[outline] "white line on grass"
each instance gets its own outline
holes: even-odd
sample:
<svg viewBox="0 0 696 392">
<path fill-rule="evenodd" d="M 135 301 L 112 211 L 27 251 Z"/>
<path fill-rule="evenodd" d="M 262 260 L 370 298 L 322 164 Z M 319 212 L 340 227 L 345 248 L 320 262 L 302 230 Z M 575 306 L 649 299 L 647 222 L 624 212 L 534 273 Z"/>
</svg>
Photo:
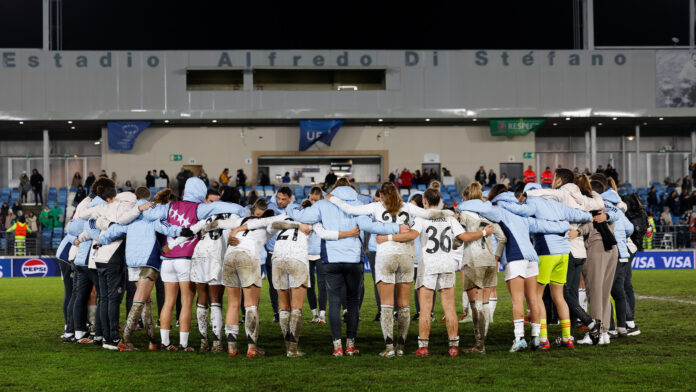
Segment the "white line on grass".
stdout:
<svg viewBox="0 0 696 392">
<path fill-rule="evenodd" d="M 638 299 L 645 299 L 663 301 L 674 302 L 686 304 L 696 305 L 696 301 L 692 301 L 679 299 L 668 297 L 649 296 L 643 295 L 636 295 L 637 300 Z"/>
</svg>

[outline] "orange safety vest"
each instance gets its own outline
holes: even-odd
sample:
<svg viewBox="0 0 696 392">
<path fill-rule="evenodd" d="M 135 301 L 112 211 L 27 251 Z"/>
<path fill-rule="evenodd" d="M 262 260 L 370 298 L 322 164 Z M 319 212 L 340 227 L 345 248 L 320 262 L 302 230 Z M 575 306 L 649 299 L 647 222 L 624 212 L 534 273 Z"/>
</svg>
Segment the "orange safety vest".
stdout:
<svg viewBox="0 0 696 392">
<path fill-rule="evenodd" d="M 547 170 L 542 173 L 542 184 L 544 184 L 551 185 L 553 181 L 553 172 Z"/>
<path fill-rule="evenodd" d="M 536 173 L 532 170 L 526 170 L 524 173 L 524 179 L 525 183 L 531 183 L 536 182 Z"/>
<path fill-rule="evenodd" d="M 15 233 L 15 237 L 26 237 L 27 233 L 27 223 L 23 224 L 19 222 L 16 222 Z"/>
</svg>

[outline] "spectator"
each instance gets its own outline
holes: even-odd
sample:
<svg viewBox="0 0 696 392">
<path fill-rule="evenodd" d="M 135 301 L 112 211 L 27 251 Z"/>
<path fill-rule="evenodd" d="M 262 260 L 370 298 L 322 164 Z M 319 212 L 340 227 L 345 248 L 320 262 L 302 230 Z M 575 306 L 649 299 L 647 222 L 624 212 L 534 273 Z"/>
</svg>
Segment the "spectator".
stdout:
<svg viewBox="0 0 696 392">
<path fill-rule="evenodd" d="M 679 198 L 680 204 L 680 211 L 679 216 L 684 215 L 685 212 L 690 210 L 691 208 L 689 191 L 685 189 L 682 189 L 682 192 Z"/>
<path fill-rule="evenodd" d="M 693 183 L 690 177 L 686 175 L 682 181 L 682 185 L 681 186 L 682 190 L 685 190 L 690 193 L 693 187 Z"/>
<path fill-rule="evenodd" d="M 259 172 L 259 185 L 264 186 L 270 186 L 270 179 L 268 175 L 264 172 Z"/>
<path fill-rule="evenodd" d="M 664 226 L 671 226 L 673 225 L 672 220 L 672 215 L 670 214 L 670 210 L 668 207 L 664 207 L 659 219 L 659 225 Z"/>
<path fill-rule="evenodd" d="M 45 205 L 42 211 L 39 216 L 39 222 L 40 222 L 43 229 L 46 229 L 51 230 L 53 227 L 54 220 L 53 220 L 50 208 L 48 205 Z"/>
<path fill-rule="evenodd" d="M 542 174 L 541 173 L 542 184 L 550 188 L 553 182 L 554 172 L 551 171 L 549 166 L 548 165 Z"/>
<path fill-rule="evenodd" d="M 54 207 L 50 211 L 51 217 L 53 220 L 53 228 L 62 227 L 63 217 L 64 211 L 59 207 L 57 202 L 54 202 Z"/>
<path fill-rule="evenodd" d="M 669 197 L 666 201 L 666 205 L 673 216 L 679 216 L 681 213 L 681 205 L 679 196 L 676 191 L 672 191 Z"/>
<path fill-rule="evenodd" d="M 20 199 L 23 203 L 27 203 L 28 195 L 28 194 L 31 189 L 31 185 L 30 180 L 26 173 L 26 171 L 23 171 L 21 176 L 20 176 L 18 189 L 20 193 Z"/>
<path fill-rule="evenodd" d="M 648 210 L 651 214 L 656 215 L 657 215 L 660 209 L 657 193 L 657 190 L 655 186 L 652 186 L 648 194 L 647 198 Z"/>
<path fill-rule="evenodd" d="M 6 226 L 6 220 L 8 216 L 9 216 L 11 212 L 9 206 L 7 202 L 3 202 L 2 206 L 0 209 L 0 225 L 2 226 L 2 230 L 5 230 Z"/>
<path fill-rule="evenodd" d="M 604 170 L 602 166 L 603 165 L 598 165 L 598 166 L 595 173 L 598 174 L 604 174 Z"/>
<path fill-rule="evenodd" d="M 112 171 L 111 179 L 113 182 L 116 188 L 118 188 L 117 176 L 116 172 L 114 172 Z"/>
<path fill-rule="evenodd" d="M 176 176 L 178 188 L 178 194 L 180 197 L 183 196 L 183 192 L 185 187 L 186 180 L 190 177 L 189 172 L 182 166 L 179 173 Z"/>
<path fill-rule="evenodd" d="M 155 187 L 155 176 L 154 176 L 152 171 L 148 171 L 148 172 L 145 179 L 146 179 L 146 187 L 150 188 Z"/>
<path fill-rule="evenodd" d="M 475 177 L 475 181 L 480 183 L 483 188 L 486 184 L 487 176 L 485 171 L 484 166 L 480 166 L 479 170 L 476 172 Z"/>
<path fill-rule="evenodd" d="M 26 221 L 29 226 L 30 230 L 35 233 L 38 232 L 38 228 L 37 219 L 33 211 L 29 211 L 26 217 Z"/>
<path fill-rule="evenodd" d="M 100 174 L 99 177 L 102 178 L 108 178 L 108 176 L 106 172 L 106 170 L 102 169 Z"/>
<path fill-rule="evenodd" d="M 531 165 L 529 165 L 527 169 L 523 174 L 524 174 L 524 182 L 527 183 L 533 183 L 537 181 L 536 174 L 533 169 Z"/>
<path fill-rule="evenodd" d="M 424 170 L 423 173 L 423 175 L 421 177 L 421 184 L 428 186 L 430 182 L 431 179 L 429 173 L 428 175 L 428 170 Z"/>
<path fill-rule="evenodd" d="M 332 188 L 334 184 L 335 184 L 337 180 L 337 176 L 334 174 L 333 170 L 329 170 L 329 172 L 325 177 L 324 183 L 325 183 L 326 188 Z M 390 177 L 390 182 L 391 180 L 391 175 Z"/>
<path fill-rule="evenodd" d="M 489 172 L 488 177 L 488 185 L 492 187 L 493 186 L 497 184 L 496 174 L 495 173 L 493 169 L 492 168 Z"/>
<path fill-rule="evenodd" d="M 224 169 L 220 175 L 219 178 L 219 180 L 222 186 L 228 185 L 230 179 L 229 178 L 229 168 L 224 168 Z"/>
<path fill-rule="evenodd" d="M 73 177 L 71 184 L 71 188 L 77 188 L 78 186 L 82 185 L 82 177 L 80 173 L 78 172 L 76 172 Z"/>
<path fill-rule="evenodd" d="M 77 188 L 76 194 L 75 195 L 73 204 L 76 206 L 83 200 L 87 197 L 87 193 L 85 189 L 81 184 Z"/>
<path fill-rule="evenodd" d="M 169 178 L 165 171 L 164 170 L 160 170 L 159 174 L 159 178 L 162 179 L 163 179 L 167 182 L 166 183 L 165 187 L 169 187 Z"/>
<path fill-rule="evenodd" d="M 388 179 L 389 179 L 389 182 L 394 183 L 396 183 L 396 174 L 394 172 L 390 172 Z"/>
<path fill-rule="evenodd" d="M 152 174 L 155 179 L 155 180 L 159 178 L 158 171 L 155 169 L 153 169 L 152 172 Z"/>
<path fill-rule="evenodd" d="M 431 182 L 432 181 L 438 181 L 440 180 L 440 176 L 434 168 L 431 168 L 429 173 Z"/>
<path fill-rule="evenodd" d="M 12 207 L 12 212 L 16 215 L 18 216 L 22 214 L 23 210 L 22 205 L 18 202 L 20 201 L 15 201 Z"/>
<path fill-rule="evenodd" d="M 502 184 L 509 188 L 510 186 L 510 181 L 507 176 L 506 173 L 501 173 L 500 182 Z"/>
<path fill-rule="evenodd" d="M 406 167 L 402 172 L 399 178 L 401 179 L 401 183 L 400 187 L 403 188 L 411 188 L 412 184 L 413 175 Z"/>
<path fill-rule="evenodd" d="M 201 168 L 201 172 L 198 177 L 198 178 L 202 180 L 206 186 L 207 187 L 211 186 L 210 185 L 210 182 L 206 172 L 202 169 Z"/>
<path fill-rule="evenodd" d="M 243 194 L 246 193 L 246 185 L 247 177 L 243 170 L 244 169 L 238 169 L 237 172 L 236 180 L 236 184 L 237 188 L 241 190 Z"/>
<path fill-rule="evenodd" d="M 8 212 L 4 220 L 4 227 L 5 229 L 11 226 L 13 223 L 16 217 L 16 216 L 12 211 L 11 209 L 8 209 Z"/>
<path fill-rule="evenodd" d="M 421 170 L 416 170 L 414 174 L 413 183 L 416 184 L 424 184 L 424 182 L 422 180 L 422 175 L 420 171 Z M 427 173 L 427 170 L 424 170 L 425 173 Z"/>
<path fill-rule="evenodd" d="M 281 179 L 283 184 L 284 183 L 289 183 L 291 182 L 291 178 L 290 177 L 289 172 L 285 172 L 284 176 Z"/>
<path fill-rule="evenodd" d="M 135 189 L 132 184 L 130 180 L 127 180 L 122 190 L 125 191 L 130 192 L 134 192 L 135 190 Z"/>
<path fill-rule="evenodd" d="M 37 169 L 33 169 L 32 174 L 30 178 L 30 182 L 34 196 L 34 202 L 38 205 L 43 204 L 42 188 L 44 179 Z"/>
<path fill-rule="evenodd" d="M 88 176 L 85 180 L 85 187 L 87 190 L 91 189 L 92 186 L 96 179 L 96 178 L 93 172 L 90 171 Z"/>
<path fill-rule="evenodd" d="M 576 175 L 578 175 L 580 172 L 578 167 L 575 167 L 573 170 L 573 174 Z"/>
<path fill-rule="evenodd" d="M 443 176 L 446 177 L 451 177 L 451 175 L 450 171 L 446 168 L 443 167 Z"/>
<path fill-rule="evenodd" d="M 298 170 L 294 172 L 292 178 L 295 182 L 299 182 L 300 180 L 303 176 L 301 169 L 298 169 Z"/>
<path fill-rule="evenodd" d="M 605 175 L 614 179 L 615 182 L 618 182 L 618 172 L 613 168 L 614 167 L 610 164 L 609 163 L 605 171 Z"/>
</svg>

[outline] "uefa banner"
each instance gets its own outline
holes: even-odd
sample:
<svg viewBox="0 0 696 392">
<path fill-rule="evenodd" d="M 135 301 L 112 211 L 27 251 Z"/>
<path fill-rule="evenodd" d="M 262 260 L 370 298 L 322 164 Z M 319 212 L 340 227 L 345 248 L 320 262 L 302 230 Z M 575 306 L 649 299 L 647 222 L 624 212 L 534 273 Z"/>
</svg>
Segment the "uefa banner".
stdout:
<svg viewBox="0 0 696 392">
<path fill-rule="evenodd" d="M 39 277 L 60 276 L 59 260 L 53 258 L 23 258 L 19 259 L 0 259 L 0 278 L 13 277 Z"/>
<path fill-rule="evenodd" d="M 637 252 L 632 262 L 632 269 L 637 270 L 668 269 L 694 269 L 694 251 L 653 251 L 649 252 Z"/>
</svg>

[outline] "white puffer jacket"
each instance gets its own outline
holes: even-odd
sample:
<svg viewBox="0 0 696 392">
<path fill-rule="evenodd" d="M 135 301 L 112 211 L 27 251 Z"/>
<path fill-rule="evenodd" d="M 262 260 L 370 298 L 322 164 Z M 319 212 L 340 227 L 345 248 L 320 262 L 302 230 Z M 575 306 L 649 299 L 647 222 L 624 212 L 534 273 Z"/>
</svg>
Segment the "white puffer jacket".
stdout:
<svg viewBox="0 0 696 392">
<path fill-rule="evenodd" d="M 109 204 L 96 206 L 88 210 L 90 213 L 90 218 L 89 223 L 93 229 L 97 229 L 100 233 L 105 231 L 111 223 L 116 223 L 124 225 L 129 223 L 135 219 L 140 213 L 136 204 L 137 200 L 135 194 L 131 192 L 122 192 L 116 196 L 115 201 Z M 96 263 L 108 263 L 110 259 L 122 243 L 124 238 L 122 238 L 101 246 L 96 249 L 93 247 L 90 254 L 90 260 Z M 92 238 L 97 244 L 98 236 L 96 238 Z"/>
</svg>

